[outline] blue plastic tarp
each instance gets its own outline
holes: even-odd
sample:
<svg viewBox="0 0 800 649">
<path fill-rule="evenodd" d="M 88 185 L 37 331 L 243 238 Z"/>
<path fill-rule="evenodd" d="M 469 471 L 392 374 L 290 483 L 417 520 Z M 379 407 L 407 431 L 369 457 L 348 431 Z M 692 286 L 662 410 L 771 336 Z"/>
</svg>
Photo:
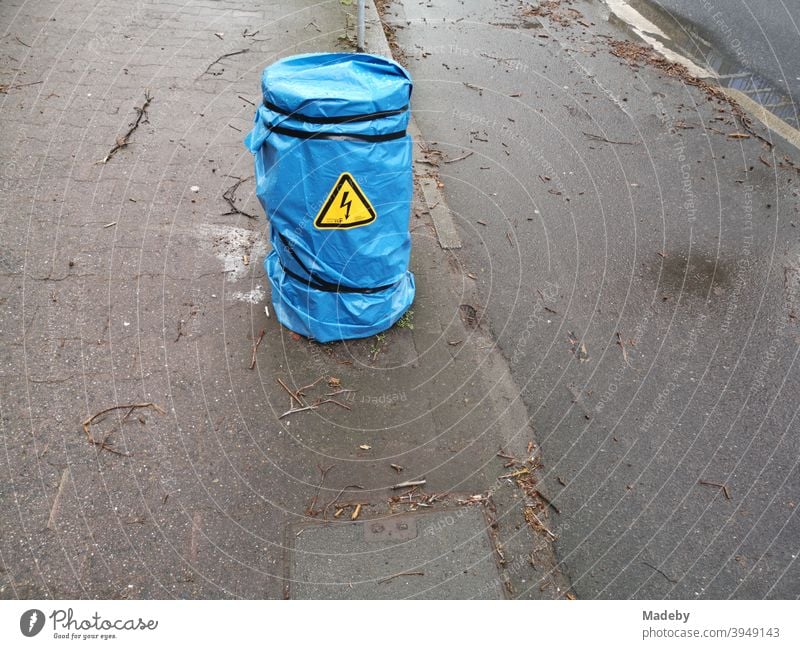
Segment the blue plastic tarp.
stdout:
<svg viewBox="0 0 800 649">
<path fill-rule="evenodd" d="M 412 85 L 408 73 L 392 60 L 367 54 L 332 53 L 302 55 L 282 59 L 264 70 L 262 78 L 263 102 L 256 111 L 254 128 L 244 141 L 255 157 L 256 193 L 269 219 L 272 250 L 265 261 L 276 316 L 285 327 L 321 342 L 366 337 L 391 327 L 412 304 L 415 288 L 413 275 L 408 269 L 410 253 L 409 219 L 412 197 L 411 138 L 406 134 Z"/>
</svg>

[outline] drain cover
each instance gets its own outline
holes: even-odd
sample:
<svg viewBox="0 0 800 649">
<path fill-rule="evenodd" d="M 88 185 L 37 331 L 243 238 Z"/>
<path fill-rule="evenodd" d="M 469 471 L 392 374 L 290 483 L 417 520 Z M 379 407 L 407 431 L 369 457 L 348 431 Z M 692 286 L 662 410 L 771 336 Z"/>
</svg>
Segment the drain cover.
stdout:
<svg viewBox="0 0 800 649">
<path fill-rule="evenodd" d="M 475 506 L 457 509 L 393 516 L 377 519 L 325 525 L 311 525 L 294 529 L 289 535 L 295 546 L 289 549 L 289 597 L 295 599 L 396 599 L 411 598 L 434 599 L 501 599 L 505 595 L 495 561 L 492 543 L 487 532 L 487 523 L 481 510 Z"/>
</svg>

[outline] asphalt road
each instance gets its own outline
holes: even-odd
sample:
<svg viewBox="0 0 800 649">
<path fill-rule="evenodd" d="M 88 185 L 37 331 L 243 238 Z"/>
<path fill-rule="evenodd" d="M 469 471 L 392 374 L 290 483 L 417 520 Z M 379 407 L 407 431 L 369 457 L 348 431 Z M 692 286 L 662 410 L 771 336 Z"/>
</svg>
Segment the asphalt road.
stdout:
<svg viewBox="0 0 800 649">
<path fill-rule="evenodd" d="M 724 3 L 700 2 L 693 0 L 649 0 L 668 12 L 682 25 L 694 25 L 702 35 L 730 60 L 738 62 L 742 67 L 771 81 L 784 92 L 788 92 L 794 100 L 796 106 L 800 105 L 800 70 L 797 65 L 800 60 L 800 3 L 795 0 L 777 0 L 769 2 L 760 2 L 756 0 L 732 0 Z"/>
<path fill-rule="evenodd" d="M 442 0 L 421 6 L 415 1 L 392 2 L 385 12 L 415 80 L 414 110 L 424 136 L 451 161 L 437 168 L 464 243 L 458 257 L 466 277 L 475 277 L 480 296 L 479 311 L 505 354 L 527 406 L 543 455 L 546 475 L 541 487 L 562 513 L 552 518 L 558 554 L 580 598 L 795 598 L 800 590 L 798 496 L 800 482 L 797 391 L 800 387 L 796 309 L 800 284 L 797 173 L 778 166 L 785 151 L 765 149 L 755 137 L 726 137 L 740 130 L 727 105 L 657 70 L 610 55 L 609 37 L 628 38 L 623 29 L 607 23 L 597 3 L 575 2 L 548 15 L 534 15 L 515 3 Z"/>
</svg>

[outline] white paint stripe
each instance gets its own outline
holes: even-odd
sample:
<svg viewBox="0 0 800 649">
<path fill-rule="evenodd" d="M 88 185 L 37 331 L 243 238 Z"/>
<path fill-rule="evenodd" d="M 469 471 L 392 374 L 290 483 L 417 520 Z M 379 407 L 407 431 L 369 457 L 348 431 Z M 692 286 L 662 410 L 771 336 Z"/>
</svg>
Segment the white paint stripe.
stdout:
<svg viewBox="0 0 800 649">
<path fill-rule="evenodd" d="M 611 11 L 621 20 L 630 26 L 637 36 L 651 46 L 668 60 L 684 65 L 691 75 L 701 78 L 716 78 L 716 73 L 697 64 L 667 47 L 659 40 L 651 35 L 657 36 L 665 40 L 670 40 L 669 36 L 656 25 L 643 16 L 624 0 L 604 0 Z"/>
</svg>

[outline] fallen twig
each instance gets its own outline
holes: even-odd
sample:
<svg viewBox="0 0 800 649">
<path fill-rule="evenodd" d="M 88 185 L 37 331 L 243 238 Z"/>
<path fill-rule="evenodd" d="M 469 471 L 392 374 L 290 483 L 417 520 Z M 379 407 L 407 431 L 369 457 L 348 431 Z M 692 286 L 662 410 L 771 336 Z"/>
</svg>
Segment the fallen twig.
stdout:
<svg viewBox="0 0 800 649">
<path fill-rule="evenodd" d="M 306 514 L 310 516 L 317 516 L 315 515 L 321 512 L 315 512 L 314 508 L 316 504 L 324 482 L 327 475 L 335 465 L 333 464 L 325 468 L 318 464 L 317 467 L 320 472 L 321 477 L 314 496 L 309 506 L 306 510 Z"/>
<path fill-rule="evenodd" d="M 620 347 L 622 351 L 624 361 L 628 366 L 630 365 L 628 361 L 627 351 L 625 346 L 622 340 L 620 332 L 616 332 L 617 343 Z"/>
<path fill-rule="evenodd" d="M 548 529 L 536 515 L 532 507 L 526 507 L 525 510 L 524 516 L 529 524 L 533 527 L 537 527 L 545 532 L 553 541 L 557 539 L 556 535 Z"/>
<path fill-rule="evenodd" d="M 474 90 L 478 91 L 481 96 L 484 89 L 484 88 L 475 85 L 467 82 L 462 82 L 466 87 Z"/>
<path fill-rule="evenodd" d="M 674 584 L 678 583 L 677 581 L 670 577 L 660 569 L 645 561 L 641 563 L 650 568 L 658 573 L 670 582 Z"/>
<path fill-rule="evenodd" d="M 716 487 L 722 490 L 727 500 L 731 500 L 731 496 L 729 488 L 726 484 L 709 481 L 701 479 L 697 481 L 698 483 L 705 486 L 709 486 Z"/>
<path fill-rule="evenodd" d="M 424 479 L 420 479 L 422 480 L 408 481 L 396 484 L 391 487 L 394 490 L 425 485 L 427 481 Z"/>
<path fill-rule="evenodd" d="M 326 393 L 325 396 L 328 397 L 336 396 L 337 395 L 347 393 L 353 393 L 358 391 L 354 389 L 339 389 L 331 393 Z"/>
<path fill-rule="evenodd" d="M 528 467 L 524 467 L 511 473 L 499 476 L 498 479 L 512 478 L 516 478 L 530 473 Z"/>
<path fill-rule="evenodd" d="M 385 578 L 380 579 L 377 583 L 384 583 L 396 578 L 404 576 L 424 576 L 425 573 L 421 571 L 416 571 L 412 572 L 404 572 L 395 574 Z"/>
<path fill-rule="evenodd" d="M 332 403 L 339 406 L 344 409 L 349 411 L 353 409 L 352 408 L 336 400 L 331 398 L 326 399 L 315 402 L 315 405 L 321 405 L 327 403 Z"/>
<path fill-rule="evenodd" d="M 604 137 L 593 134 L 592 133 L 582 132 L 585 136 L 593 140 L 612 144 L 627 145 L 633 145 L 637 144 L 636 142 L 616 141 L 610 140 Z"/>
<path fill-rule="evenodd" d="M 51 530 L 54 529 L 55 523 L 60 507 L 61 500 L 67 481 L 69 480 L 70 472 L 69 466 L 63 469 L 59 482 L 56 494 L 53 500 L 53 505 L 52 505 L 46 528 Z"/>
<path fill-rule="evenodd" d="M 281 386 L 290 396 L 293 401 L 290 401 L 290 406 L 292 406 L 295 400 L 300 406 L 306 406 L 297 392 L 293 392 L 280 378 L 276 378 L 276 380 Z"/>
<path fill-rule="evenodd" d="M 139 126 L 143 119 L 147 122 L 147 110 L 153 98 L 146 89 L 144 93 L 145 100 L 141 107 L 134 108 L 137 114 L 136 119 L 130 128 L 123 136 L 117 137 L 115 144 L 108 153 L 99 163 L 104 164 L 108 162 L 119 150 L 125 147 L 129 144 L 129 138 Z"/>
<path fill-rule="evenodd" d="M 285 412 L 277 418 L 280 419 L 289 415 L 305 411 L 318 409 L 316 405 L 309 405 L 311 406 L 306 406 L 299 408 L 293 408 Z"/>
<path fill-rule="evenodd" d="M 469 157 L 475 153 L 471 151 L 466 154 L 456 158 L 448 159 L 443 159 L 442 162 L 446 164 L 452 163 L 458 161 L 463 160 Z"/>
<path fill-rule="evenodd" d="M 20 84 L 10 84 L 12 85 L 4 84 L 0 84 L 0 94 L 7 94 L 8 90 L 16 89 L 29 86 L 44 83 L 41 79 L 40 81 L 33 82 Z"/>
<path fill-rule="evenodd" d="M 325 506 L 322 511 L 323 515 L 323 520 L 327 520 L 327 512 L 330 507 L 336 503 L 341 496 L 346 490 L 351 489 L 358 489 L 363 490 L 364 486 L 352 484 L 354 485 L 348 485 L 342 488 L 334 498 L 329 502 Z"/>
<path fill-rule="evenodd" d="M 263 328 L 253 346 L 251 363 L 249 367 L 250 371 L 254 369 L 256 362 L 256 353 L 259 346 L 262 340 L 265 335 L 265 331 Z"/>
<path fill-rule="evenodd" d="M 206 74 L 210 73 L 211 68 L 215 65 L 219 63 L 223 60 L 230 57 L 242 54 L 249 52 L 249 49 L 246 48 L 241 50 L 221 55 L 221 56 L 207 66 L 206 70 L 198 76 L 198 79 Z M 214 75 L 217 76 L 222 73 L 221 72 Z"/>
<path fill-rule="evenodd" d="M 297 389 L 296 393 L 301 396 L 305 396 L 304 394 L 305 390 L 307 390 L 313 387 L 319 383 L 319 382 L 326 377 L 322 376 L 310 384 Z"/>
<path fill-rule="evenodd" d="M 94 438 L 91 433 L 91 426 L 97 419 L 110 412 L 123 409 L 129 409 L 122 419 L 123 423 L 131 413 L 136 409 L 152 408 L 161 414 L 167 414 L 164 410 L 156 404 L 151 402 L 139 403 L 113 406 L 100 411 L 82 422 L 82 426 L 85 433 L 90 444 L 96 445 L 102 450 L 106 450 L 114 454 L 122 456 L 128 456 L 128 454 L 115 450 L 106 443 L 108 438 L 113 432 L 113 430 L 106 435 L 103 440 L 99 441 Z"/>
<path fill-rule="evenodd" d="M 231 210 L 223 214 L 223 216 L 238 214 L 251 219 L 258 219 L 258 216 L 244 211 L 237 207 L 235 203 L 235 194 L 238 188 L 245 182 L 253 178 L 253 175 L 239 180 L 222 194 L 222 198 L 227 202 Z"/>
</svg>

